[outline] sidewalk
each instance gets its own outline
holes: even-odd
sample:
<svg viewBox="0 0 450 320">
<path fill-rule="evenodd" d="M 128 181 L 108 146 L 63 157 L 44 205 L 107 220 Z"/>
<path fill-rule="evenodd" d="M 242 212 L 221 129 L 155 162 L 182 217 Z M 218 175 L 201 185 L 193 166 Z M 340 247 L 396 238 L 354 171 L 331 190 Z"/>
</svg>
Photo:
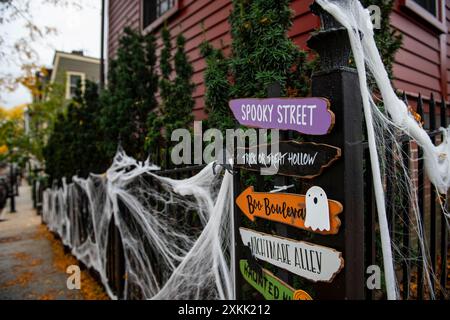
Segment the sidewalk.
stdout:
<svg viewBox="0 0 450 320">
<path fill-rule="evenodd" d="M 76 260 L 69 255 L 65 254 L 61 243 L 55 240 L 53 236 L 41 222 L 41 217 L 36 214 L 32 207 L 30 187 L 23 184 L 20 188 L 19 197 L 16 198 L 16 207 L 17 213 L 9 214 L 9 202 L 0 217 L 4 219 L 0 224 L 0 299 L 32 299 L 43 300 L 66 299 L 82 299 L 97 298 L 96 294 L 86 297 L 85 290 L 68 290 L 66 284 L 68 276 L 65 272 L 67 265 L 77 264 Z M 82 286 L 88 282 L 90 292 L 94 286 L 94 291 L 99 292 L 101 297 L 105 297 L 102 288 L 89 276 L 87 272 L 83 271 L 81 276 Z"/>
</svg>

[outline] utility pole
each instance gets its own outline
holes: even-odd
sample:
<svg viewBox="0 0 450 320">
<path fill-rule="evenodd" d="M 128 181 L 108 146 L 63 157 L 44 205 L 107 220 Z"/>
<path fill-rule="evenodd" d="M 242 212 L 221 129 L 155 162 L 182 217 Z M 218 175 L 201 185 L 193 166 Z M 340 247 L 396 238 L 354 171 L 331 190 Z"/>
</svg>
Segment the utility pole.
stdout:
<svg viewBox="0 0 450 320">
<path fill-rule="evenodd" d="M 101 49 L 100 58 L 101 62 L 100 67 L 100 90 L 103 90 L 105 85 L 105 69 L 104 50 L 105 30 L 105 0 L 102 0 L 101 15 Z"/>
</svg>

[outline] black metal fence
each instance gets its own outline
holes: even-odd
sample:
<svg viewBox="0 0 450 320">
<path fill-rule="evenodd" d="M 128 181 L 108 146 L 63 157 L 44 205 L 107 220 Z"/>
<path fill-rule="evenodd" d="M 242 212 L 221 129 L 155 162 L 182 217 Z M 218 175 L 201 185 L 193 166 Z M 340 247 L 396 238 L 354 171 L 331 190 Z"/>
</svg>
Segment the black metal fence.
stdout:
<svg viewBox="0 0 450 320">
<path fill-rule="evenodd" d="M 427 250 L 430 255 L 431 268 L 429 276 L 432 281 L 432 286 L 438 298 L 445 299 L 449 288 L 447 260 L 449 246 L 448 241 L 448 230 L 442 208 L 448 204 L 442 203 L 445 195 L 439 195 L 434 187 L 427 178 L 424 166 L 423 151 L 416 143 L 406 136 L 399 136 L 397 141 L 401 146 L 401 151 L 404 165 L 412 178 L 413 188 L 416 192 L 418 205 L 422 224 L 413 223 L 412 200 L 404 191 L 396 189 L 396 183 L 391 179 L 406 179 L 401 173 L 395 175 L 394 161 L 395 153 L 386 152 L 386 170 L 390 171 L 385 180 L 387 211 L 391 239 L 398 244 L 396 255 L 400 257 L 395 269 L 400 285 L 401 299 L 419 299 L 430 298 L 430 293 L 426 289 L 425 282 L 427 270 L 423 267 L 425 257 L 421 257 L 421 249 L 414 228 L 420 228 L 426 240 Z M 417 120 L 422 122 L 433 143 L 439 143 L 443 139 L 440 127 L 446 128 L 448 123 L 448 111 L 445 98 L 439 102 L 435 101 L 433 94 L 426 101 L 420 94 L 416 97 L 408 97 L 403 93 L 405 103 L 418 115 Z M 376 207 L 374 197 L 368 143 L 364 144 L 365 172 L 365 223 L 366 265 L 381 265 L 381 260 L 377 236 L 378 223 L 376 217 Z M 376 299 L 377 295 L 372 291 L 368 290 L 366 294 L 368 298 Z M 387 148 L 391 149 L 393 141 L 387 141 Z M 394 213 L 402 211 L 401 219 Z M 401 182 L 410 183 L 410 179 Z"/>
<path fill-rule="evenodd" d="M 409 157 L 403 157 L 404 164 L 412 177 L 417 195 L 423 230 L 429 250 L 434 291 L 438 298 L 445 299 L 449 284 L 447 264 L 447 257 L 449 250 L 447 225 L 442 212 L 442 198 L 428 179 L 424 167 L 423 154 L 421 148 L 407 137 L 399 135 L 397 143 L 400 143 L 403 154 Z M 414 236 L 411 212 L 411 200 L 407 194 L 395 189 L 397 184 L 390 179 L 402 178 L 389 173 L 385 180 L 387 211 L 391 238 L 402 245 L 397 249 L 403 257 L 395 267 L 402 299 L 425 299 L 430 297 L 424 282 L 427 270 L 423 268 L 418 239 Z M 359 226 L 364 236 L 364 268 L 373 265 L 382 265 L 382 260 L 378 236 L 378 226 L 369 156 L 368 142 L 363 142 L 364 155 L 363 159 L 364 173 L 364 197 L 355 200 L 364 204 L 364 227 Z M 434 143 L 442 142 L 442 133 L 438 128 L 448 126 L 448 109 L 444 99 L 437 103 L 432 95 L 425 101 L 420 95 L 416 98 L 409 98 L 409 105 L 423 120 L 423 125 Z M 124 260 L 120 234 L 112 220 L 109 232 L 107 257 L 109 262 L 107 271 L 111 287 L 120 298 L 124 287 Z M 157 174 L 177 179 L 181 179 L 191 177 L 203 169 L 204 165 L 170 168 L 170 147 L 162 146 L 154 155 L 155 162 L 163 167 Z M 254 175 L 257 188 L 263 190 L 273 185 L 295 184 L 295 192 L 300 193 L 311 185 L 288 177 L 277 176 L 271 181 L 266 181 L 258 174 Z M 341 290 L 344 285 L 350 285 L 354 279 L 337 278 L 332 284 L 319 286 L 322 297 L 333 297 L 335 292 Z M 300 239 L 308 238 L 305 233 L 277 224 L 272 231 L 280 235 Z M 250 178 L 238 170 L 234 180 L 235 198 L 244 187 L 244 180 Z M 78 214 L 87 217 L 89 210 L 89 205 L 85 198 L 81 197 L 82 203 L 76 205 L 77 210 L 70 216 Z M 368 300 L 383 298 L 384 294 L 366 288 L 365 296 Z M 43 187 L 38 184 L 35 188 L 34 197 L 39 208 L 42 201 Z M 278 276 L 290 283 L 297 282 L 288 272 L 280 270 Z M 77 223 L 77 227 L 81 229 L 79 234 L 85 238 L 89 228 L 85 223 Z M 394 163 L 395 153 L 386 152 L 386 167 Z M 242 223 L 239 208 L 235 208 L 235 222 L 238 227 Z M 279 95 L 276 85 L 269 90 L 269 95 Z M 282 138 L 287 139 L 292 138 L 292 132 L 283 132 Z M 401 221 L 396 221 L 396 213 L 401 209 L 403 213 Z M 328 243 L 320 235 L 318 241 Z M 237 286 L 245 286 L 238 278 Z M 336 240 L 333 243 L 334 248 L 340 240 Z M 414 259 L 409 255 L 415 251 Z M 347 228 L 346 232 L 351 234 L 351 229 Z M 309 284 L 299 282 L 303 287 Z M 354 260 L 361 259 L 355 255 Z M 236 252 L 239 256 L 239 246 Z M 408 102 L 405 94 L 404 99 Z"/>
<path fill-rule="evenodd" d="M 124 298 L 125 281 L 126 273 L 124 251 L 120 231 L 115 224 L 113 216 L 110 222 L 110 226 L 108 232 L 108 242 L 106 255 L 107 259 L 107 267 L 106 271 L 110 287 L 114 294 L 120 299 Z M 154 155 L 155 162 L 162 166 L 161 170 L 154 172 L 159 175 L 179 180 L 191 177 L 195 175 L 204 168 L 204 165 L 182 167 L 170 169 L 170 149 L 167 145 L 161 147 Z M 162 270 L 158 263 L 159 259 L 151 248 L 147 244 L 143 243 L 141 247 L 154 261 L 153 269 L 157 279 L 163 279 L 161 275 L 166 270 Z M 142 299 L 142 293 L 139 288 L 127 287 L 127 299 Z M 120 199 L 118 205 L 122 217 L 129 217 L 128 208 Z M 160 193 L 162 190 L 161 184 L 149 176 L 146 177 L 147 183 L 151 183 Z M 176 204 L 163 207 L 168 214 L 176 216 Z M 180 223 L 189 223 L 194 228 L 198 227 L 191 221 L 180 221 Z M 164 155 L 164 160 L 161 160 L 160 155 Z M 81 206 L 88 206 L 87 202 Z M 89 210 L 88 208 L 83 211 Z"/>
</svg>

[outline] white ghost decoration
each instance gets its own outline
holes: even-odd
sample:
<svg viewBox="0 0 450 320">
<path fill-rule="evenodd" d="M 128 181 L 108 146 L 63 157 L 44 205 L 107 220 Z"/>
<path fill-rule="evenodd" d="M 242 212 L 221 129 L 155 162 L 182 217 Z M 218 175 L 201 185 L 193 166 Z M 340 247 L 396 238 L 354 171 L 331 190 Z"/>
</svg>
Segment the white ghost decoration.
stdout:
<svg viewBox="0 0 450 320">
<path fill-rule="evenodd" d="M 328 201 L 327 196 L 325 192 L 322 188 L 317 186 L 313 186 L 307 191 L 306 196 L 306 216 L 304 225 L 310 228 L 315 231 L 317 230 L 324 231 L 330 231 L 330 219 Z"/>
</svg>

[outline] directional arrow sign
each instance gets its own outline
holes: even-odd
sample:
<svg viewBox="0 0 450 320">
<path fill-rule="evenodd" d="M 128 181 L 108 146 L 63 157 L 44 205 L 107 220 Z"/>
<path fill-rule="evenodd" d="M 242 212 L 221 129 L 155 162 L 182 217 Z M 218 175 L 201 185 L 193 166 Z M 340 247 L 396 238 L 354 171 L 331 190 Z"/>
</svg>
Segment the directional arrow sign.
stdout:
<svg viewBox="0 0 450 320">
<path fill-rule="evenodd" d="M 247 260 L 240 260 L 240 270 L 242 275 L 250 285 L 263 295 L 266 300 L 312 300 L 311 296 L 303 290 L 296 290 L 274 275 L 266 269 L 262 269 L 262 273 L 259 274 L 249 266 Z"/>
<path fill-rule="evenodd" d="M 338 233 L 341 222 L 337 215 L 343 211 L 343 205 L 337 201 L 328 200 L 329 213 L 324 213 L 329 215 L 329 230 L 312 229 L 312 227 L 306 227 L 305 222 L 308 212 L 306 204 L 306 196 L 302 195 L 283 193 L 270 193 L 254 192 L 252 185 L 242 192 L 236 200 L 236 203 L 246 217 L 253 221 L 256 217 L 293 226 L 297 228 L 306 230 L 325 235 Z M 312 210 L 310 208 L 310 214 L 313 214 Z"/>
<path fill-rule="evenodd" d="M 341 149 L 336 147 L 325 144 L 319 144 L 311 142 L 280 141 L 278 145 L 278 149 L 274 150 L 270 144 L 249 148 L 238 148 L 238 155 L 235 166 L 251 170 L 258 171 L 262 168 L 268 168 L 272 166 L 277 169 L 276 174 L 295 177 L 311 179 L 320 175 L 325 168 L 330 166 L 335 161 L 341 157 Z"/>
<path fill-rule="evenodd" d="M 324 98 L 316 98 L 281 98 L 259 99 L 238 99 L 229 101 L 229 105 L 235 117 L 240 124 L 250 127 L 269 129 L 294 130 L 304 134 L 315 135 L 324 135 L 330 132 L 334 124 L 335 118 L 334 113 L 329 110 L 329 101 Z"/>
<path fill-rule="evenodd" d="M 316 282 L 319 281 L 331 282 L 337 273 L 343 268 L 344 262 L 342 257 L 342 253 L 330 248 L 302 241 L 297 241 L 267 234 L 244 228 L 239 228 L 243 243 L 250 248 L 253 255 L 259 260 L 265 261 L 275 266 L 282 268 L 305 278 Z"/>
</svg>

